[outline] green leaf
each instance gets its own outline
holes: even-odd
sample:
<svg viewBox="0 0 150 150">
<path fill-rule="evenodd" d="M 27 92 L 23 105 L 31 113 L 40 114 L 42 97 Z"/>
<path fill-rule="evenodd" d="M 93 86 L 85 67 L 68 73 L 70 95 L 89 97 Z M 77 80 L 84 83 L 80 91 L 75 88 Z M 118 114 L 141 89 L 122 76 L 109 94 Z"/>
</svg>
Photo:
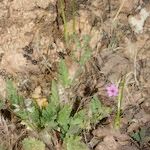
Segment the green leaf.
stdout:
<svg viewBox="0 0 150 150">
<path fill-rule="evenodd" d="M 84 35 L 83 38 L 83 45 L 82 47 L 85 51 L 88 47 L 89 43 L 91 39 L 89 35 Z"/>
<path fill-rule="evenodd" d="M 92 114 L 90 119 L 91 123 L 95 124 L 99 122 L 99 120 L 100 120 L 107 116 L 111 111 L 112 110 L 108 107 L 106 107 L 102 106 L 101 102 L 99 100 L 95 95 L 91 101 L 90 106 Z"/>
<path fill-rule="evenodd" d="M 17 113 L 15 114 L 23 120 L 27 120 L 29 117 L 29 115 L 26 110 L 18 110 L 20 111 L 16 112 Z"/>
<path fill-rule="evenodd" d="M 86 123 L 87 119 L 87 116 L 85 112 L 85 110 L 81 110 L 75 114 L 71 119 L 70 121 L 70 125 L 69 129 L 67 133 L 68 135 L 77 134 L 77 135 L 84 129 L 86 129 L 87 121 Z"/>
<path fill-rule="evenodd" d="M 144 141 L 144 139 L 146 135 L 146 129 L 142 128 L 141 129 L 131 135 L 132 138 L 136 141 L 140 142 Z"/>
<path fill-rule="evenodd" d="M 46 127 L 47 126 L 52 127 L 50 128 L 55 128 L 57 124 L 57 122 L 55 121 L 57 117 L 58 108 L 53 103 L 49 103 L 47 107 L 46 108 L 42 110 L 41 121 L 42 126 Z"/>
<path fill-rule="evenodd" d="M 65 132 L 68 130 L 68 126 L 70 122 L 70 118 L 71 108 L 69 105 L 64 105 L 62 109 L 59 111 L 57 121 L 59 123 L 60 127 L 62 127 Z"/>
<path fill-rule="evenodd" d="M 59 80 L 64 87 L 68 87 L 70 85 L 71 81 L 69 78 L 69 74 L 68 69 L 64 60 L 61 60 L 59 64 Z"/>
<path fill-rule="evenodd" d="M 15 89 L 11 80 L 7 80 L 6 84 L 7 90 L 8 99 L 13 103 L 11 104 L 18 104 L 18 95 L 16 89 Z"/>
<path fill-rule="evenodd" d="M 146 129 L 145 128 L 141 128 L 140 132 L 139 133 L 142 141 L 143 139 L 144 141 L 144 137 L 146 136 Z"/>
<path fill-rule="evenodd" d="M 86 62 L 90 59 L 91 55 L 92 55 L 91 50 L 89 46 L 90 38 L 88 35 L 84 35 L 83 38 L 83 46 L 80 48 L 84 51 L 81 57 L 79 62 L 81 66 L 84 66 Z"/>
<path fill-rule="evenodd" d="M 34 138 L 26 138 L 22 141 L 23 147 L 23 149 L 26 150 L 45 150 L 45 144 L 41 141 L 38 140 Z"/>
<path fill-rule="evenodd" d="M 55 104 L 57 106 L 59 103 L 59 97 L 58 88 L 56 83 L 53 79 L 52 81 L 51 92 L 52 93 L 51 98 L 51 102 Z"/>
<path fill-rule="evenodd" d="M 8 98 L 11 103 L 12 104 L 23 105 L 23 98 L 22 97 L 18 95 L 17 91 L 13 85 L 12 81 L 11 80 L 7 80 L 6 85 Z"/>
<path fill-rule="evenodd" d="M 90 59 L 91 55 L 91 51 L 88 49 L 86 49 L 80 59 L 80 62 L 79 62 L 81 66 L 84 66 L 86 62 Z"/>
<path fill-rule="evenodd" d="M 86 144 L 81 141 L 81 137 L 79 136 L 75 136 L 71 135 L 73 136 L 66 137 L 64 141 L 65 141 L 66 149 L 67 150 L 88 150 L 87 146 L 85 145 Z"/>
<path fill-rule="evenodd" d="M 141 140 L 141 138 L 139 132 L 136 132 L 131 135 L 131 136 L 135 141 L 140 142 Z"/>
<path fill-rule="evenodd" d="M 74 35 L 73 38 L 73 43 L 74 41 L 77 48 L 78 49 L 80 49 L 82 47 L 81 44 L 81 43 L 78 36 L 76 35 Z"/>
<path fill-rule="evenodd" d="M 85 122 L 87 118 L 86 115 L 85 110 L 79 110 L 81 111 L 77 112 L 71 120 L 71 123 L 69 124 L 79 126 L 80 128 L 84 128 L 85 126 Z"/>
<path fill-rule="evenodd" d="M 29 122 L 30 120 L 32 124 L 38 128 L 39 128 L 43 127 L 41 123 L 40 116 L 41 118 L 41 113 L 39 108 L 36 104 L 35 102 L 34 105 L 33 111 L 34 112 L 30 113 L 29 118 L 30 118 Z"/>
<path fill-rule="evenodd" d="M 90 106 L 91 104 L 91 109 L 92 113 L 97 113 L 101 108 L 102 110 L 102 106 L 101 103 L 97 97 L 95 95 L 91 101 Z"/>
</svg>

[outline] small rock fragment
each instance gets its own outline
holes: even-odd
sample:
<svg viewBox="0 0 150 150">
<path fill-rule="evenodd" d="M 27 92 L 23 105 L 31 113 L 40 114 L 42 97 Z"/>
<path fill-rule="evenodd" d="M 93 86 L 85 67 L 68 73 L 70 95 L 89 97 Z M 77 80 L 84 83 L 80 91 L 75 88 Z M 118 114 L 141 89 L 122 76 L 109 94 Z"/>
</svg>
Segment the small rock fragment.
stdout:
<svg viewBox="0 0 150 150">
<path fill-rule="evenodd" d="M 149 12 L 144 8 L 142 9 L 141 9 L 140 13 L 138 15 L 134 16 L 130 16 L 128 20 L 129 22 L 129 23 L 133 29 L 135 33 L 142 33 L 143 31 L 143 27 L 145 22 L 147 18 L 148 16 L 149 18 L 150 13 L 150 12 Z"/>
</svg>

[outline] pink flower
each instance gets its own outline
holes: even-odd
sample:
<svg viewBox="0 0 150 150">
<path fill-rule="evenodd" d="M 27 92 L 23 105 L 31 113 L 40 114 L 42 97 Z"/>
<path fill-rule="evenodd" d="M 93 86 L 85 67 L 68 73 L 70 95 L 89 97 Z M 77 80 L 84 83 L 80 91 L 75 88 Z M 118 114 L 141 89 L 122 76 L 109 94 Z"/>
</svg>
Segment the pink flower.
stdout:
<svg viewBox="0 0 150 150">
<path fill-rule="evenodd" d="M 119 95 L 118 94 L 118 88 L 113 84 L 112 84 L 106 88 L 107 90 L 108 96 L 111 97 Z"/>
</svg>

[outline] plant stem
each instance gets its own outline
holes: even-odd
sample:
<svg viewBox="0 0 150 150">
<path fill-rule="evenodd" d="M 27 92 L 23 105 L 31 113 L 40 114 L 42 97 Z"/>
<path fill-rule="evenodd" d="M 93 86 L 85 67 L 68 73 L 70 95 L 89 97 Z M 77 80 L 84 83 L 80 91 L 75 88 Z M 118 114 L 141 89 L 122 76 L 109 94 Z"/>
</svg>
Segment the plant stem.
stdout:
<svg viewBox="0 0 150 150">
<path fill-rule="evenodd" d="M 67 44 L 68 39 L 67 26 L 66 18 L 65 13 L 65 11 L 64 0 L 60 0 L 61 14 L 63 20 L 64 26 L 63 24 L 64 28 L 64 33 L 65 41 Z"/>
<path fill-rule="evenodd" d="M 120 128 L 120 119 L 121 115 L 120 117 L 121 113 L 121 109 L 123 97 L 123 93 L 125 84 L 125 78 L 124 76 L 120 82 L 119 88 L 119 92 L 118 101 L 117 112 L 115 120 L 115 128 L 118 128 L 116 129 Z"/>
<path fill-rule="evenodd" d="M 113 20 L 113 22 L 116 20 L 119 14 L 123 7 L 126 0 L 122 0 L 121 4 L 118 11 L 117 12 Z"/>
<path fill-rule="evenodd" d="M 73 31 L 74 35 L 76 31 L 76 26 L 75 13 L 76 15 L 75 8 L 75 0 L 72 0 L 72 4 L 73 14 Z"/>
</svg>

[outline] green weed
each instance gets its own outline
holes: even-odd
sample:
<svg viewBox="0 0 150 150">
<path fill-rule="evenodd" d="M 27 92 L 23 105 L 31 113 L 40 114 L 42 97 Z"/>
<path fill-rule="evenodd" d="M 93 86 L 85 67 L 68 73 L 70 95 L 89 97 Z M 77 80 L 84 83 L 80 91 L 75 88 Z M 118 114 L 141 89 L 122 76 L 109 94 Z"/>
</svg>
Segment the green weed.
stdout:
<svg viewBox="0 0 150 150">
<path fill-rule="evenodd" d="M 123 95 L 125 84 L 125 77 L 123 77 L 120 82 L 119 88 L 119 92 L 117 104 L 118 104 L 117 107 L 117 113 L 115 119 L 115 128 L 118 128 L 116 129 L 120 128 L 120 123 L 121 113 L 121 109 L 122 105 Z"/>
<path fill-rule="evenodd" d="M 65 1 L 63 0 L 59 0 L 60 6 L 60 12 L 63 22 L 64 34 L 65 42 L 68 43 L 69 36 L 68 31 L 67 22 L 66 13 L 68 12 L 65 12 Z M 73 34 L 77 33 L 76 32 L 76 21 L 75 17 L 76 15 L 76 11 L 75 7 L 76 5 L 75 0 L 73 0 L 71 1 L 72 15 L 73 21 L 72 26 Z"/>
<path fill-rule="evenodd" d="M 45 150 L 45 144 L 42 142 L 34 138 L 25 138 L 22 142 L 23 146 L 23 150 Z"/>
<path fill-rule="evenodd" d="M 106 107 L 102 106 L 98 98 L 94 95 L 89 104 L 78 110 L 72 115 L 73 105 L 72 97 L 71 99 L 67 94 L 68 103 L 64 104 L 62 102 L 62 97 L 59 92 L 59 84 L 63 87 L 65 92 L 67 92 L 67 89 L 72 87 L 74 79 L 70 79 L 67 66 L 65 60 L 61 60 L 59 64 L 58 75 L 57 81 L 53 80 L 51 86 L 51 94 L 48 99 L 48 104 L 44 107 L 39 107 L 37 102 L 33 100 L 31 104 L 29 110 L 24 102 L 24 98 L 19 95 L 17 91 L 14 87 L 12 81 L 7 81 L 7 89 L 8 99 L 10 103 L 10 109 L 21 119 L 22 123 L 26 125 L 29 128 L 39 133 L 43 132 L 43 133 L 47 132 L 47 134 L 42 134 L 45 135 L 50 134 L 50 138 L 45 141 L 51 140 L 56 141 L 54 138 L 53 133 L 59 134 L 57 141 L 58 140 L 62 144 L 59 144 L 67 150 L 72 150 L 79 149 L 86 150 L 87 146 L 81 140 L 81 135 L 83 131 L 91 129 L 94 126 L 102 119 L 110 113 L 110 109 Z M 76 42 L 78 42 L 80 49 L 83 49 L 81 56 L 77 62 L 80 66 L 78 72 L 82 72 L 84 66 L 91 56 L 91 52 L 88 44 L 90 39 L 88 36 L 85 36 L 82 44 L 76 39 Z M 31 140 L 33 141 L 25 140 L 23 145 L 34 144 L 38 141 Z M 74 56 L 74 61 L 78 60 Z M 75 76 L 76 79 L 79 76 Z"/>
<path fill-rule="evenodd" d="M 57 89 L 57 83 L 54 81 L 52 81 L 52 85 L 51 90 L 52 88 L 52 93 L 49 99 L 48 107 L 44 108 L 40 108 L 37 104 L 33 102 L 32 106 L 33 108 L 31 113 L 27 109 L 20 107 L 19 106 L 20 110 L 16 111 L 14 111 L 19 118 L 24 121 L 26 125 L 34 130 L 38 131 L 38 132 L 43 130 L 44 129 L 48 129 L 59 132 L 61 139 L 63 142 L 66 147 L 67 150 L 75 149 L 75 146 L 76 145 L 76 149 L 79 146 L 86 147 L 82 142 L 79 144 L 81 137 L 79 136 L 82 132 L 82 130 L 84 130 L 88 129 L 90 123 L 91 127 L 94 124 L 99 123 L 97 122 L 107 116 L 109 112 L 108 109 L 104 108 L 99 101 L 97 97 L 94 97 L 91 101 L 89 107 L 83 108 L 84 109 L 77 111 L 72 117 L 71 113 L 72 109 L 72 104 L 68 104 L 62 105 L 60 103 L 61 96 L 60 98 Z M 12 99 L 9 99 L 11 103 L 11 101 L 15 102 L 17 103 L 12 103 L 12 107 L 13 106 L 19 105 L 20 102 L 18 100 L 22 100 L 19 98 L 19 99 L 14 101 L 14 98 L 16 98 L 21 97 L 16 95 L 14 87 L 12 86 L 10 91 L 13 91 L 13 93 L 9 93 Z M 92 115 L 88 117 L 88 111 L 92 111 Z M 16 110 L 16 106 L 11 109 Z M 73 139 L 76 144 L 73 145 Z M 89 123 L 88 125 L 87 122 L 89 122 Z M 67 143 L 70 142 L 72 143 Z M 71 148 L 72 145 L 73 147 Z"/>
<path fill-rule="evenodd" d="M 148 126 L 144 126 L 138 129 L 139 130 L 133 131 L 131 134 L 130 132 L 130 137 L 139 145 L 140 149 L 144 150 L 145 149 L 149 147 L 150 136 L 149 132 L 150 134 L 150 130 Z"/>
</svg>

